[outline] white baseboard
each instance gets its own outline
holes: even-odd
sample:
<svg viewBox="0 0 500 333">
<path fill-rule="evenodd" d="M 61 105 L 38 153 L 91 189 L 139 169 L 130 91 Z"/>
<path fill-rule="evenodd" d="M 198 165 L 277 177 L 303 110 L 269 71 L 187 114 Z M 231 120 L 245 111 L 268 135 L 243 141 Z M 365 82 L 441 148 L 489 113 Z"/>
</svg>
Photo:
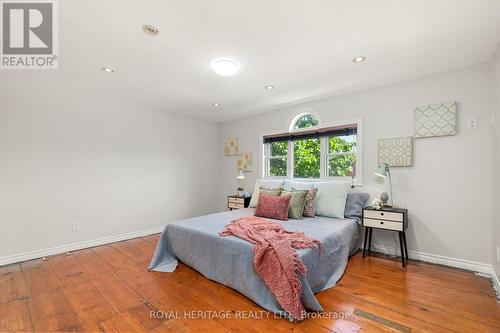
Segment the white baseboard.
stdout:
<svg viewBox="0 0 500 333">
<path fill-rule="evenodd" d="M 500 281 L 498 276 L 494 270 L 493 269 L 492 277 L 492 281 L 494 289 L 495 289 L 498 301 L 500 302 Z"/>
<path fill-rule="evenodd" d="M 8 256 L 0 257 L 0 266 L 35 259 L 72 251 L 83 249 L 116 242 L 139 237 L 147 236 L 153 234 L 162 232 L 165 226 L 159 226 L 152 228 L 118 235 L 105 237 L 97 239 L 79 242 L 40 250 L 27 252 Z"/>
<path fill-rule="evenodd" d="M 500 281 L 492 265 L 479 262 L 447 257 L 439 255 L 426 253 L 410 250 L 408 250 L 408 257 L 412 259 L 462 269 L 480 273 L 492 279 L 492 283 L 498 297 L 500 300 Z M 380 245 L 372 245 L 372 251 L 373 251 L 392 256 L 400 256 L 400 248 L 389 247 Z"/>
<path fill-rule="evenodd" d="M 408 250 L 408 254 L 409 258 L 426 262 L 448 266 L 482 273 L 491 274 L 493 270 L 493 266 L 488 264 L 472 261 L 448 257 L 443 256 L 439 255 L 420 252 Z M 399 248 L 389 247 L 376 244 L 378 245 L 372 245 L 372 250 L 379 252 L 383 254 L 394 256 L 400 256 L 400 252 Z"/>
</svg>

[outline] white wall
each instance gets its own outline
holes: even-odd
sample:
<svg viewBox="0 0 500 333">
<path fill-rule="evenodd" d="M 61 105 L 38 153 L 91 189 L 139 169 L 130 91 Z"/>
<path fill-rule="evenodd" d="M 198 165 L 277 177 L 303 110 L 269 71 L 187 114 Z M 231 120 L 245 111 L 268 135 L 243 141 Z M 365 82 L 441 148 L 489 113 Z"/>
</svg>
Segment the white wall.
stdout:
<svg viewBox="0 0 500 333">
<path fill-rule="evenodd" d="M 119 100 L 96 89 L 82 87 L 67 77 L 54 83 L 50 78 L 59 74 L 42 71 L 38 73 L 20 72 L 0 73 L 0 258 L 37 250 L 142 230 L 162 225 L 180 218 L 213 212 L 216 202 L 212 195 L 217 180 L 206 176 L 218 173 L 218 124 L 171 114 L 163 110 L 148 109 Z M 81 231 L 71 232 L 71 221 L 81 222 Z"/>
<path fill-rule="evenodd" d="M 496 54 L 492 61 L 493 94 L 495 101 L 495 107 L 494 111 L 495 121 L 493 140 L 494 157 L 493 164 L 494 169 L 493 176 L 494 184 L 493 195 L 494 201 L 493 208 L 494 206 L 493 227 L 493 262 L 497 276 L 500 277 L 500 263 L 496 259 L 496 252 L 498 247 L 500 247 L 500 215 L 497 210 L 500 206 L 500 176 L 499 172 L 500 168 L 500 46 L 497 50 Z"/>
<path fill-rule="evenodd" d="M 398 205 L 410 209 L 410 224 L 407 236 L 410 250 L 490 264 L 492 257 L 492 247 L 489 238 L 492 232 L 492 182 L 492 130 L 490 124 L 490 115 L 492 111 L 490 68 L 488 62 L 423 78 L 282 109 L 222 124 L 219 146 L 222 147 L 225 139 L 232 136 L 238 136 L 240 151 L 254 153 L 254 171 L 247 174 L 246 187 L 252 189 L 262 160 L 259 154 L 259 134 L 263 132 L 287 130 L 291 117 L 300 112 L 309 111 L 318 112 L 324 122 L 332 122 L 359 117 L 363 117 L 364 137 L 363 175 L 365 184 L 377 185 L 373 173 L 377 165 L 377 139 L 384 137 L 408 136 L 413 134 L 413 109 L 419 105 L 457 100 L 459 105 L 458 116 L 458 132 L 456 136 L 421 139 L 415 140 L 414 151 L 415 163 L 412 168 L 393 168 L 393 181 Z M 224 206 L 225 196 L 234 192 L 236 187 L 235 157 L 223 157 L 221 168 L 222 191 L 219 199 L 221 210 Z M 395 239 L 390 233 L 378 232 L 374 235 L 373 243 L 379 246 L 396 247 Z M 478 118 L 478 129 L 466 129 L 465 120 L 472 117 Z"/>
</svg>

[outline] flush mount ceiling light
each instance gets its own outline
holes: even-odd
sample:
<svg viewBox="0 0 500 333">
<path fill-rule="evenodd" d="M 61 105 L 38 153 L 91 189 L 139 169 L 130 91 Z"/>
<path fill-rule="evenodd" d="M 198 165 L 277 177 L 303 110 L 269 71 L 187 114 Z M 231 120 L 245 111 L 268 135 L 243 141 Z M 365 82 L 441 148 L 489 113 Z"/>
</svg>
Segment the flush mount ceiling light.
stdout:
<svg viewBox="0 0 500 333">
<path fill-rule="evenodd" d="M 213 103 L 212 105 L 215 107 L 219 107 L 222 105 L 219 103 Z"/>
<path fill-rule="evenodd" d="M 365 61 L 366 59 L 366 57 L 362 56 L 357 56 L 359 57 L 355 57 L 352 61 L 355 63 L 360 63 Z"/>
<path fill-rule="evenodd" d="M 239 65 L 237 61 L 230 59 L 225 58 L 227 59 L 219 59 L 212 61 L 211 65 L 213 70 L 218 74 L 222 76 L 231 76 L 235 74 L 239 69 Z"/>
<path fill-rule="evenodd" d="M 266 85 L 265 88 L 267 90 L 273 90 L 274 88 L 274 86 L 270 85 Z"/>
<path fill-rule="evenodd" d="M 143 31 L 147 34 L 153 35 L 157 35 L 159 33 L 159 29 L 156 27 L 152 25 L 146 24 L 147 25 L 143 25 Z"/>
<path fill-rule="evenodd" d="M 102 70 L 107 73 L 113 73 L 114 71 L 112 68 L 108 67 L 102 67 Z"/>
</svg>

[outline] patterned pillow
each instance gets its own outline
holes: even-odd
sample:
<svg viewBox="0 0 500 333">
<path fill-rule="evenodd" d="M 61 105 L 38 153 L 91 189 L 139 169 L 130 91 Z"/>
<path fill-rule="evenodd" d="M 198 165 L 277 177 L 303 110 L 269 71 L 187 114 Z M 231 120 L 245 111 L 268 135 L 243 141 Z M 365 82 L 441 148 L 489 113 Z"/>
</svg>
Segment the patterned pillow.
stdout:
<svg viewBox="0 0 500 333">
<path fill-rule="evenodd" d="M 316 213 L 316 197 L 318 189 L 319 188 L 312 188 L 308 190 L 308 191 L 305 198 L 305 203 L 303 211 L 303 216 L 308 217 L 315 217 Z"/>
<path fill-rule="evenodd" d="M 276 196 L 268 195 L 264 193 L 260 193 L 256 210 L 255 212 L 255 216 L 263 217 L 281 220 L 288 220 L 288 211 L 291 198 L 291 195 L 283 196 Z"/>
</svg>

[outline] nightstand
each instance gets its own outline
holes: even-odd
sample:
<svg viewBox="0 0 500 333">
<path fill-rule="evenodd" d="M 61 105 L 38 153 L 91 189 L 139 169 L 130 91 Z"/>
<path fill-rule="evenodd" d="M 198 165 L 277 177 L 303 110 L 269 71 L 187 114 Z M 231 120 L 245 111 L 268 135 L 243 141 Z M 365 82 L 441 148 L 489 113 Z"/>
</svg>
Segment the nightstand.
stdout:
<svg viewBox="0 0 500 333">
<path fill-rule="evenodd" d="M 247 208 L 249 205 L 251 197 L 243 197 L 235 195 L 231 195 L 233 196 L 228 196 L 228 207 L 230 210 L 237 209 Z"/>
<path fill-rule="evenodd" d="M 363 259 L 366 253 L 370 253 L 373 228 L 383 230 L 394 231 L 398 232 L 401 252 L 401 259 L 403 267 L 404 267 L 408 260 L 408 253 L 405 232 L 408 226 L 408 209 L 392 208 L 384 208 L 380 209 L 368 208 L 364 208 L 363 211 L 362 224 L 365 229 L 365 233 L 363 251 Z M 368 241 L 368 247 L 366 246 Z"/>
</svg>

